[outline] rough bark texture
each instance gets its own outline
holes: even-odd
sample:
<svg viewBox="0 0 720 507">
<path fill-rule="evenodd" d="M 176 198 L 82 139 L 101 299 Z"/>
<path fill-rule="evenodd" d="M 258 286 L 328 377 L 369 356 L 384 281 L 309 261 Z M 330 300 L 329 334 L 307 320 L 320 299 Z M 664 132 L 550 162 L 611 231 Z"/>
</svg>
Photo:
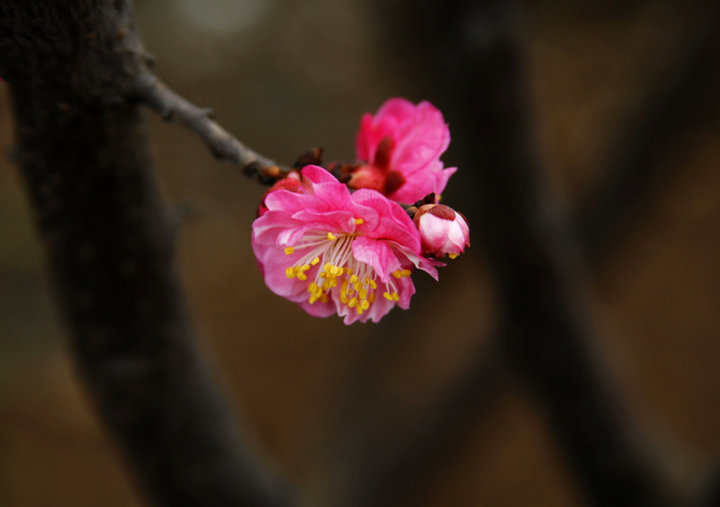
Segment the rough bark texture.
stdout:
<svg viewBox="0 0 720 507">
<path fill-rule="evenodd" d="M 282 505 L 268 476 L 259 470 L 248 445 L 241 443 L 233 418 L 213 384 L 197 350 L 174 263 L 173 227 L 153 176 L 138 106 L 125 100 L 136 74 L 144 65 L 128 1 L 0 0 L 0 73 L 10 84 L 16 135 L 15 157 L 29 194 L 47 254 L 63 316 L 70 331 L 71 349 L 78 369 L 96 403 L 100 415 L 116 439 L 140 485 L 154 504 L 178 506 Z"/>
</svg>

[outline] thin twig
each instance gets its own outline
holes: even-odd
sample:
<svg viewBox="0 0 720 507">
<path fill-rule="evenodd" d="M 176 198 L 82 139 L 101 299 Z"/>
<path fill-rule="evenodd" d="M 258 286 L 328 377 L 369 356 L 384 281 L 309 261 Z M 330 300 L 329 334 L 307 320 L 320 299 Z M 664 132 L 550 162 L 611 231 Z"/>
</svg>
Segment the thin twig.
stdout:
<svg viewBox="0 0 720 507">
<path fill-rule="evenodd" d="M 257 177 L 262 184 L 270 184 L 286 175 L 289 169 L 282 166 L 247 147 L 224 129 L 212 119 L 212 110 L 207 108 L 201 108 L 191 103 L 164 84 L 153 74 L 148 69 L 137 76 L 134 90 L 136 98 L 159 112 L 166 121 L 176 120 L 196 133 L 207 145 L 215 157 L 232 161 L 249 177 Z"/>
</svg>

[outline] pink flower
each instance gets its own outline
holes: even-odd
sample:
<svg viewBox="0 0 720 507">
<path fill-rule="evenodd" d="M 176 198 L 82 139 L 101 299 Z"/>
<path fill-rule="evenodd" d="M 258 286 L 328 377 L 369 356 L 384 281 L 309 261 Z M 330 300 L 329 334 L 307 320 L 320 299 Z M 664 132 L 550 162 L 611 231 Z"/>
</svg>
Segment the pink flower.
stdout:
<svg viewBox="0 0 720 507">
<path fill-rule="evenodd" d="M 448 254 L 453 259 L 463 252 L 465 248 L 470 246 L 469 235 L 469 228 L 465 218 L 448 206 L 436 204 L 422 205 L 415 214 L 414 219 L 420 234 L 423 253 L 441 257 Z"/>
<path fill-rule="evenodd" d="M 376 323 L 396 305 L 406 310 L 415 289 L 409 276 L 416 266 L 437 279 L 437 272 L 431 262 L 421 256 L 420 238 L 416 227 L 401 207 L 374 190 L 362 189 L 351 194 L 346 186 L 324 169 L 310 165 L 302 169 L 302 189 L 298 192 L 282 189 L 270 192 L 264 200 L 267 211 L 253 223 L 252 246 L 263 272 L 266 284 L 275 293 L 297 303 L 311 315 L 325 317 L 335 313 L 343 317 L 345 324 L 370 319 Z"/>
<path fill-rule="evenodd" d="M 303 188 L 300 175 L 297 171 L 291 171 L 286 177 L 275 182 L 267 191 L 264 195 L 258 207 L 257 214 L 258 218 L 267 212 L 267 208 L 265 205 L 265 199 L 272 191 L 283 189 L 295 192 L 301 192 Z"/>
<path fill-rule="evenodd" d="M 448 148 L 450 137 L 449 130 L 440 111 L 428 102 L 422 102 L 416 106 L 404 99 L 394 98 L 386 101 L 375 116 L 364 114 L 356 141 L 356 157 L 366 163 L 353 173 L 349 185 L 354 188 L 369 188 L 377 190 L 397 202 L 413 203 L 433 192 L 440 194 L 445 187 L 450 176 L 455 172 L 456 168 L 444 168 L 439 156 Z"/>
</svg>

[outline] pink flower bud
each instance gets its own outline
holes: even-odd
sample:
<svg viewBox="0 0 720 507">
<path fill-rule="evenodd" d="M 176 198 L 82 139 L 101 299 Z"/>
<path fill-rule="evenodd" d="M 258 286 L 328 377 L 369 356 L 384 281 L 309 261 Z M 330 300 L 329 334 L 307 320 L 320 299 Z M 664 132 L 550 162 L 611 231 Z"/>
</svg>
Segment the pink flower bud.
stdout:
<svg viewBox="0 0 720 507">
<path fill-rule="evenodd" d="M 437 204 L 421 205 L 414 217 L 415 222 L 420 234 L 423 253 L 440 257 L 447 255 L 451 258 L 457 257 L 465 248 L 470 246 L 469 235 L 469 228 L 465 218 L 448 206 Z"/>
</svg>

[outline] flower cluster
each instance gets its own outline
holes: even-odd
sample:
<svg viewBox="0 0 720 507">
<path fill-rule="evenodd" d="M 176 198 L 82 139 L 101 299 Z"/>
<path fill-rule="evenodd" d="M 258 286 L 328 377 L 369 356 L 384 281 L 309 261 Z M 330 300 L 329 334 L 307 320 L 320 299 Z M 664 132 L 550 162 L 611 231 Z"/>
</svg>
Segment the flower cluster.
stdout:
<svg viewBox="0 0 720 507">
<path fill-rule="evenodd" d="M 357 157 L 363 161 L 356 166 L 346 185 L 319 165 L 308 165 L 279 181 L 265 194 L 259 208 L 259 216 L 253 224 L 252 246 L 268 287 L 277 294 L 298 304 L 311 315 L 325 317 L 337 313 L 348 324 L 370 320 L 377 322 L 395 306 L 407 309 L 415 289 L 410 276 L 415 268 L 424 271 L 437 280 L 437 266 L 444 265 L 436 259 L 447 255 L 453 259 L 469 245 L 469 230 L 465 218 L 450 208 L 436 202 L 435 195 L 442 191 L 455 168 L 445 169 L 439 158 L 449 145 L 449 131 L 440 112 L 426 101 L 416 106 L 403 99 L 390 99 L 374 116 L 364 115 L 357 139 Z M 399 202 L 417 204 L 405 208 Z"/>
</svg>

